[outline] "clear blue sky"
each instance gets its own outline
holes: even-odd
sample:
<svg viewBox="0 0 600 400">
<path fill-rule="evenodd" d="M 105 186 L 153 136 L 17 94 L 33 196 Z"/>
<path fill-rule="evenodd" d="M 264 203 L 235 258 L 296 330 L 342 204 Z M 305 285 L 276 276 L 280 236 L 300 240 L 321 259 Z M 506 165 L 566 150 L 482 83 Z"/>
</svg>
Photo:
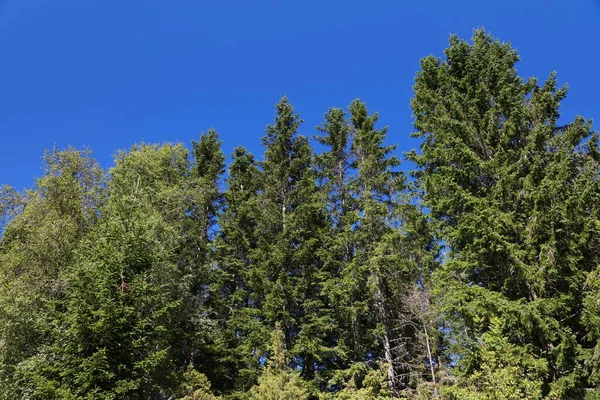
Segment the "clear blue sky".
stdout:
<svg viewBox="0 0 600 400">
<path fill-rule="evenodd" d="M 357 96 L 381 114 L 382 123 L 390 126 L 390 142 L 398 142 L 401 152 L 417 145 L 408 135 L 413 130 L 409 105 L 414 75 L 421 57 L 431 54 L 441 55 L 450 32 L 469 38 L 473 28 L 482 26 L 504 41 L 511 41 L 521 54 L 520 74 L 546 77 L 550 71 L 557 70 L 560 83 L 569 83 L 570 95 L 564 104 L 563 117 L 570 118 L 576 114 L 598 119 L 600 115 L 600 4 L 598 0 L 394 1 L 305 0 L 301 1 L 101 0 L 0 0 L 0 184 L 8 183 L 19 188 L 32 186 L 34 176 L 40 176 L 43 150 L 53 146 L 89 146 L 105 168 L 112 164 L 112 152 L 139 142 L 190 141 L 198 138 L 202 131 L 214 126 L 220 133 L 227 153 L 240 143 L 260 155 L 260 141 L 265 125 L 273 120 L 273 106 L 282 95 L 287 95 L 305 120 L 301 133 L 312 135 L 324 111 L 331 106 L 344 106 Z"/>
</svg>

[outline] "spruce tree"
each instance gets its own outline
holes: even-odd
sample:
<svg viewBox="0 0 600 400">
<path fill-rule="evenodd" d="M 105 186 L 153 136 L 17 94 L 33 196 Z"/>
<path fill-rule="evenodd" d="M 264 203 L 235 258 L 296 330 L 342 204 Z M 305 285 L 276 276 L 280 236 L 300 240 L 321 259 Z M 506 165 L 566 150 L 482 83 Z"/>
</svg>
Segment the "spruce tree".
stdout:
<svg viewBox="0 0 600 400">
<path fill-rule="evenodd" d="M 331 325 L 322 294 L 322 286 L 325 278 L 321 260 L 318 256 L 324 230 L 323 204 L 317 190 L 312 163 L 312 150 L 306 137 L 297 134 L 297 130 L 302 122 L 287 99 L 283 98 L 276 106 L 277 113 L 274 124 L 267 127 L 263 142 L 265 157 L 261 163 L 262 175 L 261 193 L 258 199 L 261 212 L 256 234 L 258 239 L 255 268 L 251 273 L 251 283 L 264 314 L 265 320 L 269 326 L 281 321 L 287 345 L 292 355 L 293 364 L 302 369 L 303 377 L 308 380 L 314 379 L 317 368 L 327 353 L 325 338 Z"/>
<path fill-rule="evenodd" d="M 225 157 L 221 149 L 222 143 L 219 139 L 218 134 L 213 128 L 202 134 L 199 141 L 192 141 L 192 151 L 194 162 L 191 175 L 194 181 L 196 197 L 193 202 L 191 213 L 198 236 L 201 248 L 197 255 L 200 264 L 205 261 L 201 258 L 208 254 L 210 249 L 206 247 L 214 238 L 214 231 L 217 221 L 217 216 L 222 204 L 222 194 L 219 186 L 220 180 L 225 168 Z"/>
<path fill-rule="evenodd" d="M 237 392 L 245 392 L 256 383 L 260 373 L 260 358 L 264 350 L 265 338 L 269 336 L 269 331 L 261 322 L 263 315 L 256 294 L 252 288 L 250 275 L 254 269 L 258 239 L 256 232 L 259 214 L 257 198 L 260 184 L 260 173 L 257 162 L 252 154 L 242 147 L 237 147 L 233 153 L 226 182 L 227 186 L 224 196 L 225 200 L 225 208 L 219 216 L 219 234 L 215 243 L 217 268 L 211 291 L 218 297 L 217 312 L 221 334 L 218 341 L 220 357 L 219 361 L 225 369 L 223 374 L 227 380 L 221 390 Z"/>
<path fill-rule="evenodd" d="M 324 152 L 315 158 L 319 190 L 324 198 L 329 232 L 324 238 L 322 254 L 324 270 L 330 273 L 324 284 L 324 290 L 336 327 L 330 337 L 331 356 L 328 367 L 328 373 L 337 375 L 330 384 L 335 386 L 340 374 L 336 370 L 345 371 L 357 362 L 362 362 L 368 345 L 365 341 L 363 318 L 367 304 L 354 296 L 357 292 L 352 289 L 361 285 L 352 274 L 347 273 L 355 254 L 354 228 L 358 220 L 357 202 L 353 192 L 354 172 L 350 148 L 352 139 L 352 131 L 343 109 L 332 108 L 325 114 L 323 123 L 315 129 L 321 133 L 315 138 L 324 148 Z"/>
<path fill-rule="evenodd" d="M 586 293 L 590 293 L 586 280 L 597 267 L 598 255 L 597 199 L 597 136 L 591 129 L 591 123 L 580 117 L 567 125 L 559 126 L 559 106 L 567 91 L 557 86 L 554 73 L 541 86 L 534 77 L 526 80 L 518 76 L 515 65 L 520 58 L 510 44 L 501 43 L 479 29 L 470 43 L 452 36 L 443 60 L 432 56 L 423 59 L 416 80 L 412 105 L 418 137 L 422 139 L 421 149 L 409 157 L 419 166 L 415 174 L 426 206 L 439 236 L 447 247 L 445 262 L 435 277 L 454 357 L 459 360 L 456 372 L 465 385 L 494 358 L 505 359 L 513 373 L 510 379 L 517 393 L 523 375 L 537 388 L 528 388 L 528 393 L 539 391 L 551 398 L 583 398 L 585 389 L 597 388 L 598 382 L 593 376 L 593 350 L 599 337 L 587 333 Z M 482 348 L 492 338 L 498 345 Z"/>
<path fill-rule="evenodd" d="M 349 378 L 359 389 L 364 379 L 386 365 L 386 382 L 396 395 L 401 390 L 414 389 L 420 380 L 426 363 L 425 345 L 430 327 L 430 313 L 423 311 L 424 292 L 433 262 L 430 236 L 421 213 L 408 194 L 403 174 L 396 171 L 399 160 L 391 154 L 395 146 L 385 146 L 386 129 L 376 130 L 377 114 L 369 115 L 365 104 L 356 99 L 349 108 L 349 119 L 341 109 L 330 109 L 318 130 L 323 134 L 316 138 L 326 149 L 317 159 L 321 189 L 327 197 L 327 211 L 331 232 L 326 238 L 323 254 L 326 268 L 330 276 L 325 286 L 336 328 L 331 337 L 333 354 L 328 370 L 330 390 L 346 387 Z M 379 364 L 370 370 L 365 366 L 375 360 Z"/>
<path fill-rule="evenodd" d="M 209 286 L 214 278 L 214 241 L 218 231 L 217 220 L 223 204 L 223 197 L 220 186 L 220 182 L 225 166 L 225 157 L 221 149 L 221 141 L 216 130 L 211 129 L 207 132 L 202 133 L 198 141 L 192 141 L 192 151 L 193 161 L 187 173 L 188 177 L 181 186 L 185 189 L 183 201 L 186 207 L 185 216 L 182 221 L 185 225 L 183 238 L 185 242 L 180 247 L 180 261 L 186 274 L 186 279 L 193 302 L 190 307 L 201 309 L 205 306 L 215 307 L 214 301 L 217 296 L 211 295 Z"/>
<path fill-rule="evenodd" d="M 223 196 L 220 185 L 225 166 L 225 156 L 222 151 L 218 133 L 212 128 L 202 134 L 197 142 L 193 140 L 191 153 L 193 157 L 185 193 L 186 211 L 184 220 L 185 226 L 183 233 L 184 242 L 180 247 L 180 264 L 185 272 L 186 289 L 191 296 L 187 305 L 193 320 L 211 320 L 210 328 L 201 333 L 196 331 L 194 324 L 188 325 L 188 343 L 192 365 L 212 380 L 214 389 L 220 389 L 228 379 L 224 366 L 218 362 L 219 354 L 219 328 L 215 323 L 221 316 L 219 308 L 219 294 L 212 290 L 217 279 L 215 247 L 215 241 L 219 230 L 218 223 L 218 216 L 223 206 Z"/>
<path fill-rule="evenodd" d="M 309 398 L 305 383 L 299 375 L 297 371 L 293 371 L 289 366 L 289 354 L 286 349 L 285 338 L 281 325 L 277 323 L 271 337 L 270 349 L 271 353 L 264 371 L 260 377 L 258 385 L 254 386 L 250 392 L 250 398 L 256 400 L 268 400 L 291 399 L 303 400 Z"/>
<path fill-rule="evenodd" d="M 357 171 L 354 188 L 359 214 L 355 232 L 356 254 L 349 270 L 358 278 L 355 283 L 355 292 L 368 302 L 368 312 L 365 319 L 368 330 L 367 342 L 377 339 L 380 344 L 377 354 L 379 363 L 387 365 L 387 375 L 390 392 L 395 396 L 414 386 L 424 364 L 423 341 L 421 335 L 423 320 L 419 321 L 414 294 L 417 283 L 430 271 L 431 259 L 426 256 L 428 243 L 426 228 L 419 227 L 420 213 L 409 201 L 404 174 L 396 170 L 401 161 L 391 154 L 396 147 L 384 144 L 388 128 L 376 129 L 378 114 L 369 114 L 365 103 L 355 100 L 349 108 L 353 134 L 352 150 L 353 164 Z"/>
</svg>

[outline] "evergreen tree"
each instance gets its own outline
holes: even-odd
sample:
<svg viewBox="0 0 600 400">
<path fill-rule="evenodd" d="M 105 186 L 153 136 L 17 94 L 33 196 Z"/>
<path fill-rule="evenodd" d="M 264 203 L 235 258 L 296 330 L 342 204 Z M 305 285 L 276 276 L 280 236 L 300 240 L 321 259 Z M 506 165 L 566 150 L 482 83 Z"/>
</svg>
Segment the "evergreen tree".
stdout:
<svg viewBox="0 0 600 400">
<path fill-rule="evenodd" d="M 194 320 L 210 320 L 210 328 L 198 333 L 193 323 L 188 328 L 189 351 L 195 368 L 208 376 L 216 389 L 220 389 L 227 379 L 224 366 L 218 362 L 219 354 L 219 328 L 215 323 L 221 316 L 219 308 L 219 294 L 212 291 L 216 278 L 216 268 L 215 241 L 219 228 L 217 224 L 218 214 L 222 209 L 224 201 L 220 186 L 220 182 L 225 166 L 225 159 L 217 131 L 210 128 L 208 132 L 202 133 L 198 141 L 192 141 L 193 161 L 189 175 L 188 190 L 185 194 L 187 209 L 183 234 L 186 241 L 181 246 L 180 262 L 184 267 L 187 289 L 191 297 L 187 305 Z"/>
<path fill-rule="evenodd" d="M 389 399 L 391 395 L 389 388 L 387 374 L 389 369 L 384 365 L 378 368 L 370 368 L 363 364 L 356 363 L 350 369 L 343 371 L 343 375 L 348 375 L 348 378 L 341 383 L 342 389 L 334 393 L 325 393 L 320 397 L 323 399 L 349 400 L 378 400 Z"/>
<path fill-rule="evenodd" d="M 219 361 L 226 369 L 222 375 L 228 379 L 223 389 L 230 391 L 245 392 L 256 383 L 260 372 L 260 358 L 264 350 L 265 338 L 269 336 L 269 332 L 261 322 L 263 314 L 251 285 L 252 279 L 250 275 L 255 264 L 255 253 L 257 249 L 258 238 L 256 234 L 259 212 L 257 197 L 260 184 L 260 172 L 253 155 L 240 146 L 234 150 L 229 170 L 225 195 L 225 209 L 219 217 L 219 236 L 216 242 L 216 256 L 218 267 L 212 289 L 220 299 L 217 309 L 221 334 L 218 344 L 221 357 Z"/>
<path fill-rule="evenodd" d="M 600 303 L 600 267 L 597 267 L 589 273 L 584 284 L 585 289 L 583 294 L 582 315 L 582 324 L 586 333 L 586 338 L 591 343 L 589 347 L 582 351 L 584 361 L 582 363 L 588 378 L 587 398 L 591 399 L 600 396 L 600 307 L 598 306 Z M 595 224 L 600 224 L 597 219 Z"/>
<path fill-rule="evenodd" d="M 214 231 L 217 221 L 217 216 L 222 204 L 222 195 L 218 185 L 225 168 L 225 157 L 221 149 L 221 142 L 218 137 L 218 133 L 212 128 L 206 133 L 202 134 L 199 141 L 192 142 L 192 151 L 195 163 L 193 167 L 192 176 L 194 180 L 196 197 L 193 202 L 191 213 L 200 243 L 199 250 L 196 256 L 200 265 L 205 261 L 201 259 L 209 253 L 209 245 L 214 237 Z"/>
<path fill-rule="evenodd" d="M 329 369 L 331 391 L 344 386 L 349 373 L 355 384 L 362 382 L 370 372 L 364 369 L 365 362 L 377 361 L 377 365 L 387 365 L 387 379 L 391 389 L 398 395 L 400 389 L 415 388 L 425 367 L 425 347 L 430 321 L 430 313 L 422 311 L 424 294 L 432 264 L 430 235 L 420 211 L 411 201 L 407 194 L 403 175 L 395 170 L 400 160 L 390 155 L 394 147 L 384 145 L 386 129 L 376 130 L 377 114 L 369 115 L 365 104 L 355 100 L 350 107 L 350 120 L 341 109 L 332 109 L 326 114 L 323 125 L 317 128 L 323 135 L 316 138 L 327 150 L 316 159 L 322 189 L 328 197 L 327 207 L 331 228 L 323 251 L 325 263 L 331 276 L 325 287 L 336 323 L 336 329 L 332 337 L 332 345 L 335 355 Z"/>
<path fill-rule="evenodd" d="M 353 190 L 355 172 L 352 167 L 353 155 L 350 150 L 352 139 L 352 130 L 344 111 L 338 108 L 332 108 L 325 114 L 323 124 L 316 128 L 321 134 L 315 138 L 324 148 L 324 152 L 315 158 L 319 188 L 326 200 L 325 205 L 329 232 L 324 238 L 322 253 L 323 267 L 330 275 L 324 284 L 324 290 L 335 324 L 335 328 L 330 337 L 331 356 L 328 367 L 329 375 L 341 375 L 334 370 L 347 370 L 355 363 L 362 363 L 366 354 L 372 347 L 366 342 L 364 318 L 369 304 L 362 298 L 356 298 L 357 290 L 363 283 L 356 281 L 349 267 L 355 257 L 354 228 L 358 221 L 357 203 Z M 336 385 L 339 379 L 330 376 L 330 385 Z"/>
<path fill-rule="evenodd" d="M 451 399 L 496 399 L 500 398 L 509 400 L 532 399 L 542 399 L 542 377 L 545 372 L 545 363 L 531 354 L 531 348 L 510 344 L 503 333 L 503 322 L 495 317 L 490 320 L 490 329 L 482 335 L 481 344 L 477 350 L 477 357 L 480 364 L 480 369 L 462 378 L 459 385 L 443 386 L 443 397 Z"/>
<path fill-rule="evenodd" d="M 271 338 L 271 355 L 267 363 L 267 367 L 259 379 L 259 384 L 250 391 L 251 398 L 254 400 L 273 400 L 294 399 L 301 400 L 309 398 L 305 383 L 296 371 L 292 371 L 288 365 L 289 361 L 286 349 L 284 333 L 280 324 L 277 322 Z"/>
<path fill-rule="evenodd" d="M 286 343 L 291 350 L 293 364 L 301 368 L 303 377 L 309 381 L 315 378 L 315 372 L 328 350 L 324 339 L 331 325 L 322 294 L 322 286 L 326 277 L 318 256 L 324 230 L 323 202 L 317 190 L 312 163 L 312 150 L 306 137 L 297 135 L 297 130 L 302 122 L 287 99 L 283 98 L 276 106 L 277 113 L 274 124 L 269 126 L 263 139 L 265 158 L 261 164 L 263 177 L 259 202 L 261 212 L 256 233 L 258 241 L 255 267 L 251 273 L 251 284 L 257 296 L 258 306 L 263 310 L 266 323 L 271 326 L 276 322 L 281 322 L 286 338 Z"/>
<path fill-rule="evenodd" d="M 368 302 L 367 326 L 368 330 L 367 342 L 378 339 L 381 350 L 376 353 L 381 364 L 386 364 L 389 388 L 394 396 L 415 385 L 414 379 L 424 364 L 423 342 L 420 336 L 423 325 L 414 311 L 419 309 L 413 303 L 416 299 L 411 296 L 419 279 L 429 272 L 426 268 L 431 266 L 425 255 L 428 244 L 426 231 L 419 226 L 420 219 L 418 210 L 410 204 L 406 192 L 405 175 L 395 170 L 401 161 L 391 154 L 396 147 L 384 145 L 388 128 L 377 130 L 375 126 L 379 116 L 375 114 L 369 115 L 366 104 L 356 100 L 349 107 L 353 132 L 352 152 L 354 156 L 353 165 L 357 171 L 354 187 L 360 215 L 355 232 L 356 255 L 349 271 L 356 276 L 355 291 Z"/>
<path fill-rule="evenodd" d="M 220 398 L 216 396 L 210 391 L 211 384 L 205 375 L 195 370 L 190 363 L 187 370 L 184 374 L 184 381 L 180 387 L 180 391 L 185 396 L 178 400 L 216 400 Z"/>
<path fill-rule="evenodd" d="M 535 79 L 522 80 L 514 69 L 519 57 L 511 47 L 478 30 L 471 44 L 452 36 L 443 61 L 434 57 L 424 58 L 417 76 L 412 104 L 418 137 L 423 139 L 420 154 L 412 153 L 411 158 L 419 167 L 416 175 L 424 201 L 441 239 L 447 246 L 446 261 L 436 277 L 444 316 L 459 366 L 459 376 L 477 376 L 496 356 L 510 365 L 501 372 L 511 384 L 515 393 L 524 393 L 522 376 L 531 376 L 534 383 L 541 379 L 541 392 L 551 398 L 582 398 L 584 390 L 599 385 L 593 377 L 593 350 L 599 337 L 586 333 L 585 293 L 589 293 L 586 279 L 598 264 L 598 230 L 597 135 L 591 131 L 591 123 L 579 117 L 566 126 L 558 127 L 559 107 L 566 94 L 566 88 L 558 88 L 554 73 L 540 86 Z M 490 341 L 490 334 L 498 345 L 483 349 L 482 344 Z"/>
</svg>

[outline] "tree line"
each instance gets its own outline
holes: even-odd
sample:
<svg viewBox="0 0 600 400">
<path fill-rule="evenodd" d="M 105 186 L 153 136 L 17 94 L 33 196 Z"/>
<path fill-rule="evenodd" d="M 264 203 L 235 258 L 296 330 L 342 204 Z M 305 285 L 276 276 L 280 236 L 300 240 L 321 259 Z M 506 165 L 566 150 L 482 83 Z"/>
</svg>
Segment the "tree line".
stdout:
<svg viewBox="0 0 600 400">
<path fill-rule="evenodd" d="M 559 126 L 559 109 L 567 88 L 558 86 L 554 73 L 543 82 L 517 75 L 518 52 L 479 29 L 468 42 L 453 35 L 443 57 L 422 58 L 411 101 L 417 149 L 400 156 L 389 142 L 387 127 L 378 127 L 378 115 L 357 99 L 346 108 L 329 108 L 312 138 L 300 134 L 302 120 L 285 96 L 275 106 L 275 117 L 262 138 L 263 156 L 259 158 L 238 146 L 227 163 L 217 131 L 208 130 L 188 148 L 182 144 L 139 144 L 115 154 L 113 167 L 104 171 L 87 150 L 54 148 L 44 154 L 44 172 L 29 191 L 1 188 L 0 293 L 0 399 L 559 399 L 600 398 L 600 201 L 598 135 L 582 116 Z M 408 174 L 399 168 L 402 157 L 415 167 Z"/>
</svg>

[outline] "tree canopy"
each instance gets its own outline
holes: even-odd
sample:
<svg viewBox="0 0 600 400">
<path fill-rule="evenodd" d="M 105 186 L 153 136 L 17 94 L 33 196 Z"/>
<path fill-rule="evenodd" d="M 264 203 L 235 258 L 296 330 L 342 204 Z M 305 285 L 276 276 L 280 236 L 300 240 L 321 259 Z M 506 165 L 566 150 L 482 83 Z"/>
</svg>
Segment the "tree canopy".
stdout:
<svg viewBox="0 0 600 400">
<path fill-rule="evenodd" d="M 286 96 L 275 105 L 274 118 L 262 137 L 263 154 L 260 158 L 237 146 L 227 162 L 217 130 L 209 130 L 190 143 L 138 144 L 115 153 L 113 168 L 101 169 L 88 150 L 52 148 L 45 153 L 43 175 L 25 192 L 4 185 L 0 190 L 0 399 L 422 399 L 600 399 L 600 199 L 598 134 L 583 116 L 565 122 L 559 111 L 567 92 L 553 73 L 543 81 L 517 75 L 517 50 L 479 29 L 469 41 L 452 36 L 443 57 L 423 57 L 415 79 L 412 101 L 415 150 L 399 155 L 390 129 L 379 125 L 379 115 L 357 98 L 346 108 L 329 108 L 312 136 Z"/>
</svg>

